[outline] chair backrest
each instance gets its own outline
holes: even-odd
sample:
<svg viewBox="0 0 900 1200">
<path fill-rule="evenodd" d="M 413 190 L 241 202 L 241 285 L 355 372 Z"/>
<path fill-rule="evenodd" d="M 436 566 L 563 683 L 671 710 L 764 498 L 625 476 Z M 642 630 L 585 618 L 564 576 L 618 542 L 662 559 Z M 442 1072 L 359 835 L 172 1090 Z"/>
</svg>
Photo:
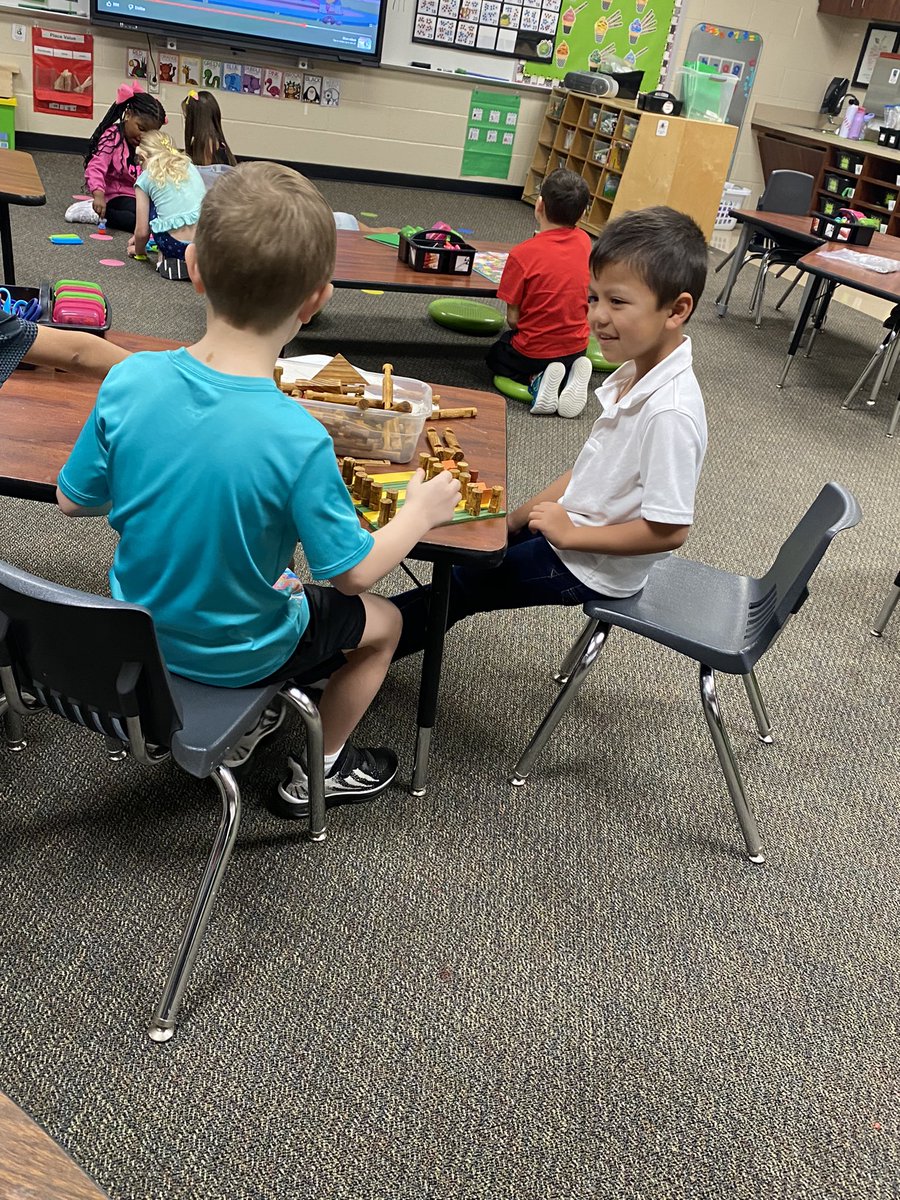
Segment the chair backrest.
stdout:
<svg viewBox="0 0 900 1200">
<path fill-rule="evenodd" d="M 861 518 L 861 510 L 853 494 L 835 482 L 829 482 L 824 487 L 782 546 L 771 568 L 762 579 L 756 581 L 749 607 L 745 643 L 768 646 L 794 613 L 798 611 L 808 597 L 807 584 L 836 534 L 857 524 Z"/>
<path fill-rule="evenodd" d="M 759 210 L 788 215 L 806 215 L 811 209 L 814 180 L 813 175 L 793 170 L 775 170 L 771 174 L 758 203 Z"/>
<path fill-rule="evenodd" d="M 229 164 L 212 164 L 204 166 L 198 166 L 197 169 L 203 179 L 206 189 L 209 190 L 219 177 L 235 169 Z"/>
<path fill-rule="evenodd" d="M 182 727 L 181 716 L 173 696 L 150 613 L 142 607 L 88 594 L 34 576 L 0 561 L 0 671 L 8 701 L 12 690 L 35 696 L 41 704 L 74 723 L 128 743 L 139 753 L 128 730 L 139 731 L 146 743 L 168 749 L 173 733 Z"/>
</svg>

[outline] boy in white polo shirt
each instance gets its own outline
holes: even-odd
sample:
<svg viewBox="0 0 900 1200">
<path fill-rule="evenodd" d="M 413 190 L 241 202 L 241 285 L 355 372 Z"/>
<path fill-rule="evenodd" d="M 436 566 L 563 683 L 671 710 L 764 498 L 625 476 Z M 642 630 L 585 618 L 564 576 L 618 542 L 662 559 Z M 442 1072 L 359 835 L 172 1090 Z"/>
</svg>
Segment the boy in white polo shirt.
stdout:
<svg viewBox="0 0 900 1200">
<path fill-rule="evenodd" d="M 589 323 L 608 361 L 622 363 L 597 392 L 602 410 L 573 468 L 508 516 L 510 543 L 504 562 L 489 572 L 457 567 L 453 574 L 448 624 L 477 612 L 547 605 L 579 605 L 597 596 L 626 597 L 640 591 L 653 564 L 684 544 L 693 520 L 694 496 L 707 443 L 704 404 L 692 367 L 691 343 L 682 330 L 704 291 L 709 253 L 702 232 L 691 218 L 665 206 L 628 213 L 605 226 L 590 255 Z M 403 614 L 404 628 L 395 658 L 422 648 L 429 589 L 419 588 L 393 599 Z"/>
</svg>

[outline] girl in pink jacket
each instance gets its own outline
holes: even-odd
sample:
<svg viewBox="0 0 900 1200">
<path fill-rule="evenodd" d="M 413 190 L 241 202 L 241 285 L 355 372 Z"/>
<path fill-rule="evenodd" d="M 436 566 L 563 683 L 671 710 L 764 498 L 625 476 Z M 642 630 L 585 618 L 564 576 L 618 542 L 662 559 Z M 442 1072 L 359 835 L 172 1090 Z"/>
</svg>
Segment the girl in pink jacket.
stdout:
<svg viewBox="0 0 900 1200">
<path fill-rule="evenodd" d="M 164 108 L 156 98 L 142 91 L 137 84 L 123 84 L 117 91 L 116 99 L 93 133 L 84 162 L 86 186 L 92 197 L 93 220 L 104 220 L 109 227 L 133 232 L 135 227 L 135 197 L 134 184 L 140 169 L 134 153 L 143 133 L 160 129 L 167 119 Z"/>
</svg>

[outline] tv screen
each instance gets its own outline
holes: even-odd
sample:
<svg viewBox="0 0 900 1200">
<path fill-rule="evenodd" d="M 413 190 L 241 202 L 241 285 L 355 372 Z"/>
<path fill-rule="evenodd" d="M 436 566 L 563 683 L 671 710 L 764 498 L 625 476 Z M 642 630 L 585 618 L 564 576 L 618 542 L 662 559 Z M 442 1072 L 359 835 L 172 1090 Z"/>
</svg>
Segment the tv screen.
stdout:
<svg viewBox="0 0 900 1200">
<path fill-rule="evenodd" d="M 237 54 L 244 50 L 276 49 L 291 56 L 334 59 L 373 63 L 379 62 L 383 32 L 383 14 L 381 0 L 91 0 L 91 18 L 93 22 L 146 33 L 163 32 L 201 42 L 213 40 L 226 45 Z"/>
</svg>

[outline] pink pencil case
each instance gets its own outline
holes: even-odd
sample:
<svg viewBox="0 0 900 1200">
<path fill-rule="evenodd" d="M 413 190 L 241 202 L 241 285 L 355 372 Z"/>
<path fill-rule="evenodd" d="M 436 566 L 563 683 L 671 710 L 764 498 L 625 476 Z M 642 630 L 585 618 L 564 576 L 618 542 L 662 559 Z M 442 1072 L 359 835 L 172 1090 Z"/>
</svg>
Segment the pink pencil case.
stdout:
<svg viewBox="0 0 900 1200">
<path fill-rule="evenodd" d="M 67 298 L 63 297 L 55 302 L 52 313 L 52 322 L 62 324 L 73 324 L 86 326 L 101 327 L 106 323 L 106 313 L 104 305 L 100 301 L 83 298 Z"/>
</svg>

